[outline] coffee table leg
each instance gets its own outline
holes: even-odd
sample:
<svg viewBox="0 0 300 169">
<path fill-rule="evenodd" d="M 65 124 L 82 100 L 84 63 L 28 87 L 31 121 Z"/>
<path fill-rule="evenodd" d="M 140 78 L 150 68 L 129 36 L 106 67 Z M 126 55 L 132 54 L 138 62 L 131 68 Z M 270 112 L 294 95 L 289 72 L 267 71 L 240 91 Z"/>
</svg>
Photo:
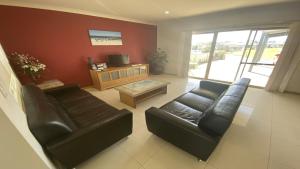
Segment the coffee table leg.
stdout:
<svg viewBox="0 0 300 169">
<path fill-rule="evenodd" d="M 120 98 L 121 102 L 122 102 L 134 108 L 136 108 L 136 106 L 135 99 L 132 97 L 126 94 L 120 92 L 119 95 L 120 93 Z"/>
</svg>

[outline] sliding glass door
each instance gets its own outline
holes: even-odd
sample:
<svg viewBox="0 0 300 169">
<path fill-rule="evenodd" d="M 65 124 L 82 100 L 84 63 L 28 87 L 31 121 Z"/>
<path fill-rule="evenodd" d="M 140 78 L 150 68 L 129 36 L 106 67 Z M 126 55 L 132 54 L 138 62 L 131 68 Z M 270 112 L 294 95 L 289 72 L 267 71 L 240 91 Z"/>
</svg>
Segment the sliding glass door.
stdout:
<svg viewBox="0 0 300 169">
<path fill-rule="evenodd" d="M 250 52 L 244 54 L 243 59 L 238 70 L 237 77 L 238 78 L 242 77 L 246 77 L 251 79 L 251 84 L 256 86 L 265 87 L 274 68 L 280 55 L 287 38 L 288 30 L 286 29 L 280 29 L 276 30 L 255 30 L 251 33 L 256 34 L 256 38 L 250 43 L 252 43 L 249 48 Z"/>
<path fill-rule="evenodd" d="M 249 34 L 250 30 L 247 30 L 243 31 L 237 31 L 223 32 L 219 32 L 217 38 L 214 53 L 212 58 L 211 67 L 209 71 L 208 79 L 212 79 L 222 81 L 230 82 L 234 81 L 235 76 L 242 57 L 243 50 L 245 47 Z"/>
<path fill-rule="evenodd" d="M 214 34 L 215 33 L 209 33 L 207 34 L 197 34 L 192 36 L 192 43 L 190 59 L 189 64 L 189 70 L 188 75 L 191 77 L 201 78 L 205 78 L 207 66 L 208 66 L 208 62 L 211 51 Z"/>
<path fill-rule="evenodd" d="M 189 77 L 208 79 L 227 82 L 232 82 L 236 79 L 243 77 L 247 77 L 251 79 L 251 85 L 262 87 L 266 85 L 268 80 L 279 57 L 283 57 L 280 54 L 287 38 L 288 29 L 272 29 L 268 30 L 245 30 L 221 32 L 217 32 L 202 34 L 194 34 L 192 37 L 192 44 L 189 68 Z"/>
</svg>

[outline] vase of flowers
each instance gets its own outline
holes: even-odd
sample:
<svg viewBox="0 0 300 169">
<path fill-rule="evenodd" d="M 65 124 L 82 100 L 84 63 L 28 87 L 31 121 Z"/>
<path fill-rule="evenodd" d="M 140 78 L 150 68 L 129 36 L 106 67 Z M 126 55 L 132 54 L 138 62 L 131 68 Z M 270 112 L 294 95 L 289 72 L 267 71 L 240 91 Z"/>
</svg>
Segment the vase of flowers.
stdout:
<svg viewBox="0 0 300 169">
<path fill-rule="evenodd" d="M 46 65 L 42 63 L 37 59 L 34 57 L 30 56 L 27 54 L 20 54 L 16 52 L 15 52 L 11 54 L 15 64 L 21 72 L 29 77 L 30 77 L 33 82 L 36 83 L 39 78 L 40 78 L 41 74 L 45 71 L 46 67 Z"/>
</svg>

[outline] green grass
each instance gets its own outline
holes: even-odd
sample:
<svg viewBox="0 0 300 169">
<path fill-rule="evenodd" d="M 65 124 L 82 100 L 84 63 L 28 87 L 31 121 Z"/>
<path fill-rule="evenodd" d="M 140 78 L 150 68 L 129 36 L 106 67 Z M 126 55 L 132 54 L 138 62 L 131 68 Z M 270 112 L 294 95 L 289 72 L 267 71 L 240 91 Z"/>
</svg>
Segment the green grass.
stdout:
<svg viewBox="0 0 300 169">
<path fill-rule="evenodd" d="M 280 54 L 282 48 L 266 48 L 262 56 L 265 60 L 273 60 L 275 56 L 275 55 Z M 208 53 L 204 53 L 200 55 L 193 55 L 193 53 L 190 57 L 190 64 L 198 64 L 200 60 L 207 61 L 208 59 Z M 236 52 L 226 52 L 226 55 L 231 55 L 229 54 L 239 57 L 243 56 L 242 55 L 243 51 L 238 51 Z M 251 52 L 249 58 L 252 59 L 256 51 L 257 50 L 251 50 Z M 247 56 L 249 49 L 246 52 L 246 56 Z"/>
</svg>

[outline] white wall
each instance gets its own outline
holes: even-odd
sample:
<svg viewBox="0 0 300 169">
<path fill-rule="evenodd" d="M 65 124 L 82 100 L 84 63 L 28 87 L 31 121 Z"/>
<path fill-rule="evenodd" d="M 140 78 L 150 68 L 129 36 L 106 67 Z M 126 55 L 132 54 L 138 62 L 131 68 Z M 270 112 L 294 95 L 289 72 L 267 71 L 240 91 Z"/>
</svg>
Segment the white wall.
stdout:
<svg viewBox="0 0 300 169">
<path fill-rule="evenodd" d="M 37 168 L 41 169 L 48 168 L 54 168 L 52 164 L 45 155 L 40 145 L 31 133 L 28 127 L 25 114 L 22 107 L 21 94 L 21 85 L 14 73 L 9 65 L 8 61 L 2 48 L 0 43 L 0 92 L 1 126 L 1 150 L 0 154 L 1 166 L 0 168 L 19 169 L 30 168 L 34 169 Z M 12 167 L 3 167 L 2 164 L 8 164 L 14 162 L 20 164 L 12 164 Z M 40 167 L 19 167 L 22 166 L 31 166 L 36 165 Z M 14 158 L 10 155 L 15 154 L 15 160 Z M 28 154 L 28 157 L 22 157 L 27 154 Z M 12 152 L 7 152 L 10 148 Z M 21 158 L 29 159 L 25 161 Z M 15 145 L 16 141 L 20 144 Z"/>
<path fill-rule="evenodd" d="M 183 31 L 209 31 L 227 28 L 238 28 L 255 26 L 274 25 L 290 23 L 296 21 L 300 21 L 300 1 L 296 1 L 294 2 L 289 2 L 276 4 L 272 5 L 268 5 L 256 7 L 251 7 L 235 9 L 205 14 L 189 17 L 161 22 L 157 26 L 171 29 L 182 32 Z"/>
<path fill-rule="evenodd" d="M 24 139 L 7 117 L 1 109 L 0 110 L 0 136 L 1 140 L 0 147 L 0 168 L 7 169 L 46 169 L 47 167 L 31 147 Z"/>
<path fill-rule="evenodd" d="M 165 69 L 165 73 L 169 74 L 173 74 L 176 75 L 179 70 L 178 64 L 179 66 L 180 64 L 179 58 L 183 58 L 179 56 L 179 55 L 181 48 L 181 44 L 183 40 L 183 37 L 181 31 L 180 33 L 167 29 L 165 30 L 164 28 L 160 27 L 158 27 L 157 41 L 158 42 L 157 46 L 162 49 L 166 51 L 168 55 L 168 62 L 166 65 Z"/>
<path fill-rule="evenodd" d="M 194 32 L 207 32 L 227 30 L 257 28 L 290 26 L 290 24 L 300 20 L 300 0 L 295 2 L 291 2 L 265 6 L 236 9 L 206 14 L 190 17 L 166 21 L 159 23 L 157 36 L 158 42 L 158 47 L 168 52 L 168 60 L 170 61 L 166 66 L 166 73 L 176 74 L 185 71 L 182 61 L 185 61 L 189 59 L 189 53 L 177 49 L 187 48 L 186 43 L 186 38 L 181 34 L 184 33 L 186 34 Z M 297 80 L 297 73 L 295 77 Z"/>
</svg>

